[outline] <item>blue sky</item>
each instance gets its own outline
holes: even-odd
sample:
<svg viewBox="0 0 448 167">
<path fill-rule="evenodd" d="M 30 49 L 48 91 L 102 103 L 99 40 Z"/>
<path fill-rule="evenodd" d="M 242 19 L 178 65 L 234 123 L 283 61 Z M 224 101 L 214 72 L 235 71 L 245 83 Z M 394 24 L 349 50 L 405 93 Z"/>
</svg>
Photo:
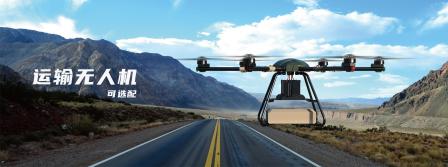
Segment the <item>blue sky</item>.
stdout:
<svg viewBox="0 0 448 167">
<path fill-rule="evenodd" d="M 370 1 L 348 0 L 344 1 L 316 0 L 248 0 L 244 1 L 230 0 L 223 1 L 177 0 L 143 0 L 127 1 L 109 0 L 1 0 L 0 5 L 0 26 L 32 29 L 61 35 L 67 38 L 79 37 L 108 40 L 115 43 L 122 49 L 138 52 L 148 52 L 159 53 L 177 58 L 222 55 L 239 55 L 247 53 L 280 55 L 296 58 L 352 53 L 364 55 L 377 55 L 415 58 L 411 60 L 386 62 L 386 72 L 380 73 L 369 72 L 349 73 L 312 73 L 311 76 L 321 98 L 357 97 L 373 98 L 378 97 L 388 97 L 402 90 L 434 69 L 438 69 L 448 58 L 448 2 L 439 0 L 416 1 L 400 0 L 390 1 L 382 0 Z M 249 92 L 264 92 L 271 74 L 261 73 L 212 72 L 204 74 L 239 87 Z M 237 63 L 221 62 L 210 62 L 214 65 L 237 65 Z M 188 67 L 194 70 L 195 62 L 181 62 Z M 372 62 L 364 61 L 357 65 L 368 65 Z"/>
</svg>

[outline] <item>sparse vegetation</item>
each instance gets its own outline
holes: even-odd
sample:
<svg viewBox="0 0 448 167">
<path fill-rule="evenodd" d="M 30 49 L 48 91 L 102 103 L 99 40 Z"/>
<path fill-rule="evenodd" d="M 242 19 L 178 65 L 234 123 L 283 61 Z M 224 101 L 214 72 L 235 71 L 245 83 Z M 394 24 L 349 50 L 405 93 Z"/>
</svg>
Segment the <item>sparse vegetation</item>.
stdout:
<svg viewBox="0 0 448 167">
<path fill-rule="evenodd" d="M 97 131 L 97 126 L 90 117 L 91 116 L 87 115 L 74 114 L 70 116 L 69 116 L 66 121 L 63 122 L 67 123 L 63 125 L 67 126 L 64 128 L 70 131 L 70 133 L 77 135 L 87 135 L 92 132 L 96 133 Z"/>
<path fill-rule="evenodd" d="M 24 156 L 44 150 L 59 148 L 71 143 L 80 143 L 92 139 L 133 131 L 167 123 L 186 120 L 201 119 L 202 117 L 193 113 L 186 113 L 179 111 L 157 107 L 137 106 L 124 102 L 114 102 L 100 99 L 95 96 L 80 96 L 74 93 L 36 91 L 25 85 L 19 83 L 15 84 L 5 83 L 7 84 L 0 84 L 0 115 L 1 119 L 0 126 L 0 161 L 11 161 L 19 159 Z"/>
<path fill-rule="evenodd" d="M 374 128 L 368 129 L 364 131 L 357 131 L 346 128 L 342 126 L 326 126 L 322 128 L 314 127 L 307 127 L 292 125 L 273 125 L 274 128 L 305 138 L 318 142 L 330 145 L 350 153 L 371 159 L 378 162 L 383 163 L 389 166 L 446 166 L 448 163 L 448 138 L 435 136 L 408 134 L 389 131 L 386 127 Z"/>
<path fill-rule="evenodd" d="M 369 128 L 364 131 L 369 132 L 376 132 L 380 133 L 385 132 L 390 132 L 388 128 L 384 126 L 382 126 L 378 128 Z"/>
<path fill-rule="evenodd" d="M 5 151 L 0 150 L 0 164 L 3 160 L 4 161 L 8 160 L 8 153 Z"/>
</svg>

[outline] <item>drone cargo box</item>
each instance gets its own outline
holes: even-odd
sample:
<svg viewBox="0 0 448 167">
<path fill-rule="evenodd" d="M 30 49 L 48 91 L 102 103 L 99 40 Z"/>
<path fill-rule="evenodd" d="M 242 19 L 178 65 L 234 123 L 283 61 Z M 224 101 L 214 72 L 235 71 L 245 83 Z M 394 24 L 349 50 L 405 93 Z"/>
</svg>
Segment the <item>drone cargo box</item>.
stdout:
<svg viewBox="0 0 448 167">
<path fill-rule="evenodd" d="M 315 124 L 316 122 L 316 114 L 313 110 L 309 109 L 273 109 L 268 112 L 268 123 L 271 124 Z"/>
</svg>

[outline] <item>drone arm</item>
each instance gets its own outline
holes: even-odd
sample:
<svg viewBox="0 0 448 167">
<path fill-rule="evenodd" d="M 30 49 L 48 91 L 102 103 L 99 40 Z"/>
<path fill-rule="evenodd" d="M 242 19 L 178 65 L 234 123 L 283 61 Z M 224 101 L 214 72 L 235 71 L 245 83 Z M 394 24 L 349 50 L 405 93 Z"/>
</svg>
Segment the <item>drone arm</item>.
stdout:
<svg viewBox="0 0 448 167">
<path fill-rule="evenodd" d="M 240 71 L 244 72 L 249 71 L 256 71 L 267 72 L 271 72 L 269 71 L 275 72 L 275 67 L 274 70 L 269 66 L 257 66 L 255 67 L 250 68 L 238 67 L 197 67 L 196 70 L 201 72 L 210 71 Z"/>
<path fill-rule="evenodd" d="M 380 72 L 385 71 L 384 65 L 383 67 L 355 67 L 355 71 L 371 71 Z"/>
<path fill-rule="evenodd" d="M 315 72 L 337 71 L 345 71 L 349 72 L 358 71 L 371 71 L 380 72 L 385 70 L 384 66 L 380 67 L 356 67 L 330 66 L 326 66 L 324 67 L 300 67 L 296 70 L 298 71 L 305 72 L 317 71 Z M 282 68 L 277 68 L 273 66 L 258 66 L 249 68 L 239 67 L 200 67 L 200 66 L 195 69 L 200 72 L 211 71 L 233 71 L 250 72 L 254 71 L 267 72 L 285 72 L 286 69 Z"/>
<path fill-rule="evenodd" d="M 334 71 L 344 71 L 348 72 L 359 71 L 371 71 L 380 72 L 385 70 L 385 68 L 383 67 L 351 67 L 333 66 L 327 66 L 323 67 L 305 67 L 299 68 L 299 71 L 308 72 L 315 71 L 319 72 Z"/>
<path fill-rule="evenodd" d="M 196 70 L 201 72 L 210 71 L 240 71 L 240 68 L 238 67 L 197 67 Z"/>
</svg>

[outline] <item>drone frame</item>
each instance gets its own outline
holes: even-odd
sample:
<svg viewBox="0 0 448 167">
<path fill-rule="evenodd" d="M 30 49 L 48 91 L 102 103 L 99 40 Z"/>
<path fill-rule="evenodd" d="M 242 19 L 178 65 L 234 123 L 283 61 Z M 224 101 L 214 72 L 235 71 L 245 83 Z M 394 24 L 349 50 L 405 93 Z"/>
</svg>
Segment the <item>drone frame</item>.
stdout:
<svg viewBox="0 0 448 167">
<path fill-rule="evenodd" d="M 370 57 L 356 56 L 351 54 L 341 57 L 327 57 L 330 58 L 343 58 L 342 66 L 328 66 L 328 61 L 335 61 L 333 60 L 327 60 L 324 58 L 318 59 L 318 65 L 313 67 L 309 66 L 305 61 L 290 58 L 277 61 L 274 65 L 264 66 L 256 66 L 255 59 L 255 55 L 247 54 L 240 60 L 239 67 L 211 67 L 206 58 L 202 57 L 197 58 L 197 65 L 196 70 L 200 72 L 213 71 L 223 71 L 258 72 L 274 72 L 269 85 L 257 115 L 257 119 L 262 126 L 269 126 L 267 105 L 271 100 L 272 91 L 278 75 L 286 75 L 290 76 L 297 75 L 302 75 L 308 92 L 309 98 L 301 99 L 299 100 L 305 100 L 312 103 L 313 110 L 316 114 L 316 120 L 315 125 L 321 126 L 325 125 L 326 121 L 325 115 L 323 111 L 310 77 L 306 72 L 325 72 L 329 71 L 333 72 L 340 71 L 350 72 L 359 71 L 371 71 L 380 72 L 385 71 L 384 63 L 384 59 L 402 59 L 400 58 L 386 58 L 378 56 L 374 57 Z M 372 63 L 370 67 L 356 67 L 356 58 L 367 59 L 374 59 L 373 65 Z M 322 118 L 322 122 L 319 122 L 319 112 Z M 267 56 L 258 56 L 262 58 Z M 191 59 L 183 59 L 186 60 L 193 60 Z"/>
<path fill-rule="evenodd" d="M 321 126 L 325 125 L 326 121 L 325 115 L 323 111 L 315 90 L 310 78 L 308 74 L 304 72 L 297 72 L 294 74 L 298 75 L 302 75 L 307 88 L 308 93 L 309 97 L 308 99 L 304 99 L 312 104 L 313 110 L 316 114 L 316 125 Z M 268 114 L 267 105 L 268 103 L 273 101 L 275 99 L 271 99 L 272 91 L 275 85 L 276 81 L 278 75 L 285 75 L 288 73 L 282 72 L 275 72 L 272 77 L 269 85 L 259 110 L 257 118 L 261 125 L 263 126 L 267 126 L 269 125 L 268 120 Z M 321 121 L 320 123 L 318 118 L 319 112 L 322 118 L 322 123 Z"/>
</svg>

